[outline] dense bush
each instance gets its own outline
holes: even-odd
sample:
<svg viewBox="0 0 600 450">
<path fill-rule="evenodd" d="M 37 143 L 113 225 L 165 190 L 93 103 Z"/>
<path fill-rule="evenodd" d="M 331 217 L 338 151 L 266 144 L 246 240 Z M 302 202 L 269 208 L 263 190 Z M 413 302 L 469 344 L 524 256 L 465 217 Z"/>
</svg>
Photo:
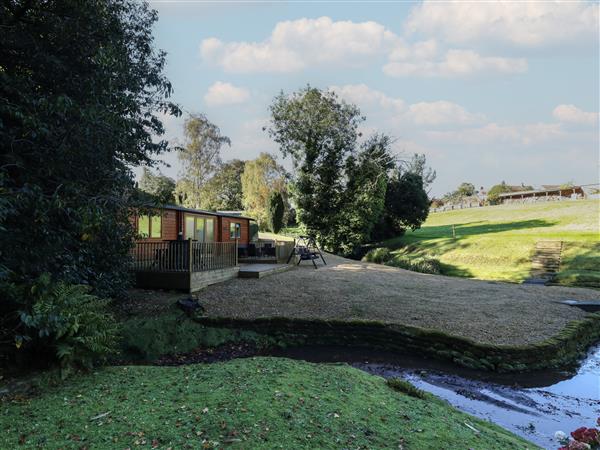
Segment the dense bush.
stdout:
<svg viewBox="0 0 600 450">
<path fill-rule="evenodd" d="M 109 355 L 117 351 L 118 329 L 114 318 L 108 311 L 108 302 L 90 294 L 90 287 L 81 285 L 69 285 L 62 282 L 52 283 L 49 276 L 45 274 L 35 283 L 30 292 L 32 303 L 31 311 L 21 311 L 20 318 L 25 327 L 22 334 L 16 336 L 16 344 L 18 348 L 25 342 L 32 342 L 38 354 L 45 349 L 49 349 L 59 362 L 62 375 L 67 375 L 72 368 L 91 368 L 95 362 L 105 359 Z"/>
<path fill-rule="evenodd" d="M 368 262 L 378 263 L 380 264 L 385 263 L 390 260 L 392 256 L 390 250 L 385 247 L 379 247 L 381 248 L 376 248 L 368 251 L 362 260 Z"/>
<path fill-rule="evenodd" d="M 411 259 L 404 257 L 397 257 L 385 263 L 387 265 L 417 272 L 432 274 L 441 274 L 441 263 L 435 258 L 426 257 Z"/>
</svg>

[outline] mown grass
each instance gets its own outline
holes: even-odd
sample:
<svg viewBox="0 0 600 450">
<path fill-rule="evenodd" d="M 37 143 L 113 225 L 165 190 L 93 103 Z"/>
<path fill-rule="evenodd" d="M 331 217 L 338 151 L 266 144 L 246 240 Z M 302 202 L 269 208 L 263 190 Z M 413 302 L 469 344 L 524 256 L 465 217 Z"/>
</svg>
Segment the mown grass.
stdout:
<svg viewBox="0 0 600 450">
<path fill-rule="evenodd" d="M 431 257 L 439 259 L 442 264 L 442 272 L 447 275 L 469 277 L 481 279 L 520 282 L 528 278 L 531 271 L 531 261 L 536 241 L 546 239 L 561 240 L 565 243 L 560 272 L 556 279 L 556 283 L 573 286 L 600 287 L 600 237 L 599 224 L 600 200 L 573 201 L 528 205 L 505 205 L 476 208 L 431 214 L 421 229 L 384 242 L 384 246 L 394 249 L 394 255 L 399 258 L 416 258 Z"/>
<path fill-rule="evenodd" d="M 486 449 L 523 449 L 535 446 L 490 423 L 466 415 L 428 394 L 422 399 L 391 389 L 384 380 L 343 365 L 320 365 L 275 358 L 252 358 L 214 364 L 173 367 L 132 366 L 106 368 L 73 380 L 68 384 L 56 386 L 42 383 L 42 394 L 34 398 L 2 400 L 0 448 L 100 448 L 104 449 L 143 448 L 211 448 L 296 449 L 335 448 Z M 475 433 L 467 424 L 480 432 Z"/>
</svg>

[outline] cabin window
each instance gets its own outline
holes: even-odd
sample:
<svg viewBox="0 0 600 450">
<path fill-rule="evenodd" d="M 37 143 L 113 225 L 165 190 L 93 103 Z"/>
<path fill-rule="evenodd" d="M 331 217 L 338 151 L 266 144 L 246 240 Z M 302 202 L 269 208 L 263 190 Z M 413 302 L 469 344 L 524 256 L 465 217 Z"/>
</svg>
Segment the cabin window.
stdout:
<svg viewBox="0 0 600 450">
<path fill-rule="evenodd" d="M 161 238 L 162 234 L 162 220 L 161 216 L 156 216 L 142 215 L 138 217 L 138 235 L 142 238 Z"/>
<path fill-rule="evenodd" d="M 214 220 L 212 219 L 206 219 L 205 226 L 205 240 L 208 242 L 213 242 L 214 240 Z"/>
<path fill-rule="evenodd" d="M 196 240 L 202 242 L 214 242 L 214 219 L 200 216 L 186 215 L 185 218 L 185 238 Z"/>
<path fill-rule="evenodd" d="M 237 239 L 241 238 L 241 227 L 239 223 L 230 223 L 230 239 Z"/>
<path fill-rule="evenodd" d="M 162 234 L 162 218 L 159 216 L 152 216 L 150 222 L 150 237 L 155 238 L 161 238 Z"/>
</svg>

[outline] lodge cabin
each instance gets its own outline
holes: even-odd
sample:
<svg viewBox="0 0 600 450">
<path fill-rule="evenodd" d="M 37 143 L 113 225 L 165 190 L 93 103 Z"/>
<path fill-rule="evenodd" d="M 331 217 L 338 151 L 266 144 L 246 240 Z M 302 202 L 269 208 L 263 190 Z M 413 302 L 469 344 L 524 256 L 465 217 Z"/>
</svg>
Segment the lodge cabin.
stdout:
<svg viewBox="0 0 600 450">
<path fill-rule="evenodd" d="M 146 288 L 173 289 L 193 292 L 209 285 L 237 277 L 239 270 L 239 255 L 246 252 L 252 239 L 250 228 L 251 218 L 238 214 L 208 211 L 183 207 L 175 205 L 166 205 L 159 208 L 149 208 L 149 212 L 132 215 L 130 220 L 137 234 L 137 239 L 131 252 L 132 266 L 137 287 Z"/>
<path fill-rule="evenodd" d="M 132 221 L 138 237 L 136 242 L 149 242 L 166 241 L 189 240 L 206 243 L 221 242 L 237 242 L 240 248 L 246 248 L 251 240 L 250 233 L 250 223 L 253 219 L 234 213 L 216 212 L 187 208 L 175 205 L 166 205 L 156 210 L 156 214 L 145 214 L 132 216 Z"/>
</svg>

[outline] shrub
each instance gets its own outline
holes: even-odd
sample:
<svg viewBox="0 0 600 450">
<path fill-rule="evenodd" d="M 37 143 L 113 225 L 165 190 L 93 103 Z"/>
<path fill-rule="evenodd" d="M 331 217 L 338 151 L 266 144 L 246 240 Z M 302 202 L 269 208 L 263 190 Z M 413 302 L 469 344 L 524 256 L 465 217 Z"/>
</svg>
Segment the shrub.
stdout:
<svg viewBox="0 0 600 450">
<path fill-rule="evenodd" d="M 399 378 L 389 378 L 386 382 L 389 387 L 396 391 L 401 392 L 415 398 L 424 399 L 426 398 L 426 393 L 420 389 L 419 389 L 414 386 L 409 382 L 403 379 Z"/>
<path fill-rule="evenodd" d="M 17 348 L 30 342 L 35 343 L 37 348 L 51 348 L 60 366 L 63 379 L 72 369 L 81 368 L 91 369 L 95 363 L 116 352 L 118 337 L 118 329 L 114 317 L 108 311 L 108 301 L 90 294 L 90 287 L 82 285 L 70 285 L 63 282 L 52 284 L 48 275 L 43 275 L 32 288 L 33 301 L 31 310 L 20 312 L 20 318 L 25 327 L 25 334 L 15 336 Z"/>
<path fill-rule="evenodd" d="M 435 274 L 442 274 L 441 265 L 440 261 L 434 258 L 426 257 L 411 259 L 403 257 L 397 257 L 385 263 L 385 264 L 391 266 L 422 273 Z"/>
<path fill-rule="evenodd" d="M 391 259 L 392 257 L 391 253 L 389 249 L 385 247 L 376 248 L 371 250 L 364 256 L 362 260 L 367 262 L 380 263 L 378 264 L 385 263 Z"/>
<path fill-rule="evenodd" d="M 274 233 L 278 233 L 283 226 L 283 220 L 285 211 L 285 207 L 283 197 L 281 193 L 277 191 L 273 191 L 270 195 L 268 199 L 268 205 L 267 216 L 268 228 Z"/>
</svg>

